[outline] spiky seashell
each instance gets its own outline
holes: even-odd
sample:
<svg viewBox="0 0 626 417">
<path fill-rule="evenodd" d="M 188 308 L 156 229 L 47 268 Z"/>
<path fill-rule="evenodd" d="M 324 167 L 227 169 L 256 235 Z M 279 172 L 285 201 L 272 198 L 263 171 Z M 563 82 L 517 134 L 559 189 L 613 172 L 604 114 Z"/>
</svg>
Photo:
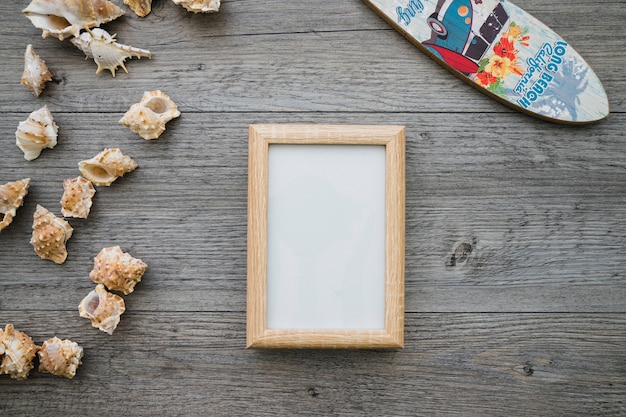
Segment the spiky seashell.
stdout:
<svg viewBox="0 0 626 417">
<path fill-rule="evenodd" d="M 27 195 L 30 181 L 30 177 L 26 179 L 10 182 L 0 186 L 0 215 L 2 215 L 2 221 L 0 221 L 0 231 L 7 227 L 12 221 L 16 214 L 17 209 L 23 204 L 24 198 Z"/>
<path fill-rule="evenodd" d="M 171 120 L 180 116 L 177 106 L 167 95 L 159 90 L 145 92 L 140 102 L 132 105 L 130 108 L 118 122 L 125 126 L 145 139 L 157 139 L 165 130 L 165 124 Z"/>
<path fill-rule="evenodd" d="M 123 252 L 119 246 L 103 248 L 94 259 L 94 266 L 89 275 L 90 279 L 95 283 L 105 285 L 109 290 L 116 291 L 120 291 L 127 295 L 133 292 L 135 286 L 142 278 L 147 266 L 141 259 L 134 258 L 129 254 Z"/>
<path fill-rule="evenodd" d="M 120 67 L 127 73 L 129 73 L 123 62 L 128 58 L 135 57 L 139 58 L 144 57 L 152 58 L 150 51 L 121 44 L 116 42 L 115 34 L 111 35 L 103 29 L 95 28 L 86 32 L 82 32 L 78 37 L 71 39 L 71 42 L 85 53 L 87 58 L 93 58 L 98 67 L 95 74 L 98 74 L 107 68 L 114 78 L 116 69 Z"/>
<path fill-rule="evenodd" d="M 28 44 L 25 51 L 24 58 L 25 63 L 21 80 L 21 84 L 26 86 L 37 98 L 41 93 L 45 86 L 45 83 L 52 80 L 52 76 L 44 60 L 39 57 L 34 51 L 32 44 Z"/>
<path fill-rule="evenodd" d="M 144 17 L 151 12 L 151 6 L 152 0 L 124 0 L 124 4 L 125 4 L 136 14 L 140 17 Z"/>
<path fill-rule="evenodd" d="M 51 212 L 38 204 L 34 214 L 33 229 L 32 237 L 30 242 L 38 256 L 43 259 L 50 260 L 58 264 L 62 264 L 67 258 L 66 242 L 72 235 L 73 229 L 67 221 L 56 216 Z"/>
<path fill-rule="evenodd" d="M 109 334 L 113 333 L 119 323 L 121 314 L 125 312 L 125 304 L 123 298 L 115 294 L 108 292 L 102 284 L 98 284 L 95 289 L 88 294 L 81 302 L 78 308 L 80 316 L 91 320 L 93 326 Z"/>
<path fill-rule="evenodd" d="M 53 148 L 57 143 L 57 137 L 58 127 L 55 123 L 47 106 L 47 104 L 38 110 L 32 112 L 27 119 L 19 123 L 16 133 L 16 144 L 24 153 L 24 158 L 29 161 L 37 158 L 44 148 Z"/>
<path fill-rule="evenodd" d="M 123 15 L 124 11 L 109 0 L 33 0 L 22 12 L 35 26 L 43 31 L 42 37 L 52 36 L 62 40 L 71 36 L 78 36 L 81 30 L 95 27 L 113 20 Z"/>
<path fill-rule="evenodd" d="M 82 177 L 76 177 L 78 178 L 66 179 L 63 182 L 64 192 L 61 201 L 62 211 L 63 217 L 87 218 L 89 214 L 92 203 L 92 198 L 95 194 L 95 189 L 92 182 Z"/>
<path fill-rule="evenodd" d="M 88 160 L 79 161 L 79 169 L 83 176 L 97 186 L 108 186 L 119 177 L 137 168 L 138 164 L 131 158 L 122 154 L 120 148 L 113 148 L 104 150 L 94 157 Z"/>
<path fill-rule="evenodd" d="M 198 13 L 210 13 L 219 11 L 220 4 L 220 0 L 172 0 L 175 4 L 183 6 L 187 10 L 191 12 Z"/>
<path fill-rule="evenodd" d="M 3 353 L 2 360 L 0 364 L 0 374 L 8 374 L 12 378 L 18 380 L 26 380 L 30 371 L 34 367 L 33 360 L 39 348 L 35 344 L 30 337 L 23 332 L 15 330 L 13 324 L 7 324 L 5 328 L 4 332 L 0 331 L 0 354 Z"/>
<path fill-rule="evenodd" d="M 74 377 L 78 366 L 80 365 L 83 354 L 83 348 L 76 343 L 66 339 L 64 340 L 55 337 L 44 342 L 38 352 L 39 362 L 38 371 L 42 373 L 49 373 L 58 376 L 65 377 L 70 379 Z"/>
</svg>

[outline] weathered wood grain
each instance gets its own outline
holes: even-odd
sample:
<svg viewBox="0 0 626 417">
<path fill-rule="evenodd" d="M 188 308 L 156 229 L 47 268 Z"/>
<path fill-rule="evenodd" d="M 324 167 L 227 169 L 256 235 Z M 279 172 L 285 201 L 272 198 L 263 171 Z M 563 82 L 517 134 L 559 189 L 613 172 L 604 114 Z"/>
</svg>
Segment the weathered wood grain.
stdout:
<svg viewBox="0 0 626 417">
<path fill-rule="evenodd" d="M 89 322 L 69 313 L 47 314 L 33 311 L 18 324 L 39 342 L 57 329 L 64 329 L 63 335 L 80 340 L 85 348 L 84 363 L 72 381 L 35 373 L 26 382 L 18 384 L 5 377 L 0 377 L 0 410 L 9 415 L 32 415 L 36 410 L 50 416 L 59 416 L 69 412 L 85 416 L 129 414 L 143 416 L 158 414 L 172 416 L 205 415 L 349 416 L 358 415 L 464 415 L 501 416 L 505 410 L 511 415 L 588 416 L 622 416 L 626 410 L 624 399 L 626 364 L 626 319 L 616 315 L 537 314 L 408 314 L 406 332 L 411 341 L 401 351 L 331 351 L 297 350 L 259 351 L 245 350 L 245 315 L 241 313 L 137 313 L 129 308 L 113 337 L 90 327 Z"/>
<path fill-rule="evenodd" d="M 0 326 L 10 322 L 40 342 L 54 335 L 74 339 L 85 347 L 84 363 L 73 381 L 37 374 L 23 384 L 0 375 L 0 413 L 4 416 L 56 415 L 281 416 L 332 415 L 625 416 L 626 412 L 626 146 L 624 25 L 626 10 L 621 2 L 519 0 L 515 2 L 561 34 L 590 62 L 606 88 L 613 112 L 609 119 L 591 127 L 563 127 L 518 114 L 463 84 L 409 44 L 359 0 L 319 4 L 297 0 L 224 1 L 220 12 L 212 16 L 194 15 L 166 0 L 154 0 L 154 12 L 144 20 L 130 14 L 106 26 L 121 42 L 152 50 L 153 60 L 127 61 L 128 73 L 95 75 L 95 64 L 68 42 L 44 38 L 20 13 L 28 0 L 0 2 L 0 116 L 0 183 L 31 176 L 32 188 L 14 223 L 0 233 Z M 254 123 L 393 124 L 406 126 L 406 349 L 391 352 L 247 351 L 245 345 L 247 160 L 247 125 Z M 70 221 L 75 230 L 65 265 L 39 260 L 29 243 L 32 214 L 39 203 L 59 214 L 63 179 L 79 175 L 76 164 L 107 147 L 119 147 L 141 166 L 109 187 L 99 187 L 90 219 Z M 99 249 L 116 244 L 150 264 L 144 279 L 126 299 L 128 309 L 113 337 L 98 331 L 76 313 L 78 302 L 94 287 L 87 277 Z M 158 141 L 145 141 L 116 123 L 144 91 L 158 88 L 172 96 L 182 112 Z M 18 122 L 46 103 L 59 124 L 59 144 L 29 163 L 13 143 Z M 37 99 L 19 84 L 24 50 L 29 42 L 47 62 L 56 78 Z"/>
<path fill-rule="evenodd" d="M 0 54 L 10 68 L 21 69 L 23 51 L 29 42 L 46 61 L 57 80 L 43 92 L 40 101 L 48 103 L 53 111 L 90 112 L 122 112 L 147 89 L 161 88 L 191 111 L 211 112 L 232 111 L 365 111 L 507 113 L 511 110 L 466 86 L 411 45 L 359 0 L 332 3 L 333 10 L 304 1 L 225 2 L 221 12 L 211 16 L 193 16 L 168 0 L 157 3 L 154 13 L 142 20 L 131 13 L 105 26 L 123 43 L 148 49 L 154 54 L 151 60 L 128 60 L 129 75 L 121 72 L 114 79 L 107 73 L 95 75 L 95 64 L 67 41 L 61 42 L 53 38 L 41 39 L 40 32 L 25 19 L 14 1 L 0 5 L 0 13 L 6 22 Z M 546 10 L 545 2 L 536 1 L 520 3 L 563 35 L 592 65 L 605 85 L 613 111 L 622 111 L 625 82 L 618 58 L 623 48 L 622 25 L 626 12 L 619 2 L 590 3 L 580 0 L 566 3 L 557 2 Z M 15 88 L 20 72 L 13 70 L 0 80 L 0 96 L 12 98 L 0 102 L 0 111 L 32 111 L 36 101 L 24 87 Z M 122 98 L 118 93 L 120 88 L 127 92 Z M 562 6 L 571 10 L 565 16 Z"/>
<path fill-rule="evenodd" d="M 526 312 L 553 311 L 625 312 L 624 261 L 626 257 L 626 152 L 619 128 L 625 124 L 623 115 L 615 115 L 600 128 L 563 128 L 553 124 L 532 125 L 524 115 L 459 115 L 442 125 L 443 116 L 403 114 L 388 115 L 315 113 L 278 115 L 268 113 L 222 114 L 217 118 L 200 113 L 187 114 L 182 106 L 182 117 L 170 123 L 166 132 L 158 141 L 145 141 L 116 123 L 119 115 L 58 114 L 59 144 L 30 163 L 24 160 L 19 149 L 12 144 L 3 157 L 2 181 L 31 176 L 31 191 L 13 224 L 1 234 L 0 260 L 3 264 L 3 283 L 16 297 L 0 298 L 0 308 L 51 309 L 23 283 L 37 285 L 65 308 L 74 308 L 92 284 L 86 279 L 94 257 L 102 247 L 117 244 L 151 264 L 142 286 L 145 290 L 139 309 L 242 311 L 245 307 L 247 172 L 247 131 L 249 123 L 352 123 L 367 119 L 373 123 L 407 124 L 407 232 L 406 271 L 407 311 L 522 311 Z M 69 220 L 76 230 L 68 244 L 69 260 L 61 266 L 38 259 L 28 242 L 35 204 L 41 204 L 59 214 L 63 178 L 78 176 L 77 163 L 114 144 L 136 159 L 141 167 L 108 187 L 98 187 L 92 214 L 88 220 Z M 10 114 L 0 121 L 0 130 L 8 137 L 19 119 L 27 114 Z M 473 124 L 486 127 L 484 131 L 460 135 Z M 469 244 L 466 258 L 456 251 Z M 66 286 L 69 278 L 77 285 Z"/>
</svg>

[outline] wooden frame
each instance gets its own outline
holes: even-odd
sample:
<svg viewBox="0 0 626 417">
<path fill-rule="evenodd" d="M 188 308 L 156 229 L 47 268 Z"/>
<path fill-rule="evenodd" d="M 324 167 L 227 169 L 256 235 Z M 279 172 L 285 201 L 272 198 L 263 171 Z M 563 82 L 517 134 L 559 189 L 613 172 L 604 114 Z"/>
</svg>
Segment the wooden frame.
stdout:
<svg viewBox="0 0 626 417">
<path fill-rule="evenodd" d="M 362 126 L 308 125 L 249 125 L 248 235 L 247 306 L 247 348 L 402 348 L 404 337 L 404 297 L 405 205 L 405 130 L 403 126 Z M 384 289 L 384 329 L 287 329 L 267 327 L 268 195 L 269 149 L 271 144 L 376 145 L 385 147 L 385 168 L 384 191 L 385 196 Z"/>
</svg>

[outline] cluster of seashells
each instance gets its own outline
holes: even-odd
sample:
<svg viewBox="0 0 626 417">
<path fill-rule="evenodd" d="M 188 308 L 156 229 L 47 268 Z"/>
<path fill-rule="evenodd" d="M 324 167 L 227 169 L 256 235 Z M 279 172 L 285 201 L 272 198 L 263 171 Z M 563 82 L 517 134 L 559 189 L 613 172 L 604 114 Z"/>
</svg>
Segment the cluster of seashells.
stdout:
<svg viewBox="0 0 626 417">
<path fill-rule="evenodd" d="M 50 36 L 62 41 L 67 38 L 89 58 L 93 58 L 97 66 L 96 75 L 107 69 L 114 76 L 119 67 L 128 72 L 124 62 L 129 58 L 151 57 L 150 51 L 118 43 L 115 36 L 98 27 L 122 16 L 124 11 L 109 0 L 33 0 L 22 12 L 42 33 L 43 38 Z M 97 186 L 109 186 L 119 178 L 137 168 L 138 164 L 118 148 L 110 148 L 77 164 L 82 176 L 64 179 L 63 184 L 64 191 L 60 201 L 62 218 L 38 203 L 33 218 L 31 244 L 39 257 L 61 265 L 68 257 L 66 245 L 74 231 L 66 218 L 88 218 Z M 147 264 L 114 246 L 102 249 L 94 259 L 94 267 L 88 276 L 97 286 L 83 298 L 78 307 L 79 315 L 90 320 L 93 326 L 109 334 L 114 332 L 125 309 L 124 298 L 112 292 L 131 294 L 147 269 Z M 37 346 L 25 332 L 16 331 L 12 324 L 7 324 L 4 330 L 0 329 L 0 372 L 18 380 L 25 380 L 34 366 L 35 356 L 39 358 L 39 372 L 73 378 L 83 356 L 83 349 L 76 343 L 54 337 Z M 157 139 L 165 130 L 165 124 L 181 115 L 176 105 L 162 90 L 145 91 L 140 102 L 132 105 L 118 122 L 146 140 Z M 44 106 L 30 114 L 27 119 L 19 123 L 16 133 L 16 144 L 29 162 L 38 158 L 43 150 L 55 148 L 59 129 L 48 107 Z M 0 185 L 0 232 L 11 224 L 28 193 L 31 179 L 26 178 Z M 20 82 L 35 96 L 39 97 L 48 81 L 52 81 L 52 74 L 44 61 L 29 43 L 24 54 L 24 69 Z M 219 11 L 220 0 L 172 0 L 176 4 L 193 13 L 210 13 Z M 141 18 L 150 13 L 152 0 L 123 0 Z"/>
<path fill-rule="evenodd" d="M 108 291 L 118 291 L 126 295 L 132 293 L 136 284 L 140 282 L 147 268 L 147 264 L 140 259 L 132 257 L 130 254 L 123 252 L 119 245 L 102 249 L 94 259 L 94 266 L 88 277 L 98 285 L 81 302 L 78 308 L 80 316 L 91 320 L 92 326 L 97 328 L 111 335 L 119 323 L 121 314 L 125 313 L 125 303 L 122 297 Z"/>
<path fill-rule="evenodd" d="M 50 374 L 70 379 L 74 377 L 83 356 L 83 348 L 69 339 L 61 340 L 57 336 L 43 342 L 42 346 L 37 346 L 26 333 L 15 330 L 13 325 L 9 323 L 4 330 L 0 329 L 0 374 L 8 374 L 11 378 L 21 381 L 26 380 L 34 366 L 35 357 L 38 356 L 39 361 L 38 372 Z"/>
<path fill-rule="evenodd" d="M 92 199 L 96 192 L 94 185 L 99 186 L 108 186 L 118 178 L 138 167 L 137 163 L 131 158 L 125 155 L 117 148 L 104 150 L 91 159 L 80 161 L 78 165 L 83 177 L 69 178 L 63 181 L 64 191 L 60 201 L 62 215 L 67 218 L 88 218 L 92 205 Z M 66 244 L 72 235 L 73 229 L 69 223 L 41 205 L 37 205 L 33 218 L 32 235 L 30 242 L 38 256 L 46 260 L 50 260 L 58 264 L 65 263 L 67 256 Z M 0 211 L 3 215 L 0 230 L 8 226 L 15 215 L 18 208 L 22 205 L 30 184 L 30 178 L 7 183 L 0 186 Z"/>
<path fill-rule="evenodd" d="M 151 51 L 118 43 L 115 34 L 112 35 L 98 26 L 112 21 L 124 15 L 124 11 L 110 0 L 33 0 L 22 12 L 36 28 L 41 29 L 43 38 L 50 36 L 62 40 L 72 37 L 70 41 L 85 54 L 87 58 L 92 58 L 97 65 L 96 75 L 105 70 L 109 70 L 114 78 L 117 69 L 121 67 L 127 73 L 124 63 L 127 58 L 151 57 Z M 44 60 L 40 58 L 29 43 L 25 52 L 25 67 L 21 81 L 34 95 L 39 96 L 48 81 L 52 81 L 52 76 Z M 194 13 L 211 13 L 219 11 L 220 0 L 172 0 L 176 4 Z M 152 0 L 124 0 L 124 3 L 140 17 L 144 17 L 150 13 Z"/>
<path fill-rule="evenodd" d="M 132 105 L 118 122 L 147 140 L 158 138 L 165 130 L 165 124 L 181 114 L 176 105 L 167 95 L 159 90 L 145 92 L 140 102 Z M 24 154 L 26 160 L 31 161 L 39 157 L 42 151 L 47 148 L 51 149 L 56 146 L 58 137 L 58 128 L 48 107 L 45 105 L 39 109 L 31 113 L 26 120 L 20 122 L 16 131 L 16 144 Z M 92 162 L 85 162 L 86 168 L 81 164 L 81 173 L 97 185 L 108 185 L 117 177 L 128 171 L 126 167 L 127 161 L 122 161 L 117 153 L 105 152 L 105 154 L 94 157 Z M 115 164 L 117 175 L 113 175 L 106 167 L 110 167 Z M 97 172 L 96 166 L 104 167 L 106 172 Z M 86 169 L 91 179 L 82 171 Z M 104 179 L 100 178 L 104 174 Z"/>
</svg>

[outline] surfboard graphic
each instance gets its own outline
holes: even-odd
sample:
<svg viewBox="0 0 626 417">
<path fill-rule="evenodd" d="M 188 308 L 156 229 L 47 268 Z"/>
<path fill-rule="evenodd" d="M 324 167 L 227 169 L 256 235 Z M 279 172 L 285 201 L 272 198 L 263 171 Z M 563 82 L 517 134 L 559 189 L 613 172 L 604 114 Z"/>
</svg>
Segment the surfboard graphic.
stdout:
<svg viewBox="0 0 626 417">
<path fill-rule="evenodd" d="M 540 21 L 515 5 L 505 0 L 365 0 L 375 11 L 414 44 L 454 74 L 486 94 L 520 111 L 550 121 L 572 124 L 594 123 L 605 118 L 609 115 L 608 98 L 600 80 L 584 59 L 578 54 L 570 44 Z"/>
</svg>

